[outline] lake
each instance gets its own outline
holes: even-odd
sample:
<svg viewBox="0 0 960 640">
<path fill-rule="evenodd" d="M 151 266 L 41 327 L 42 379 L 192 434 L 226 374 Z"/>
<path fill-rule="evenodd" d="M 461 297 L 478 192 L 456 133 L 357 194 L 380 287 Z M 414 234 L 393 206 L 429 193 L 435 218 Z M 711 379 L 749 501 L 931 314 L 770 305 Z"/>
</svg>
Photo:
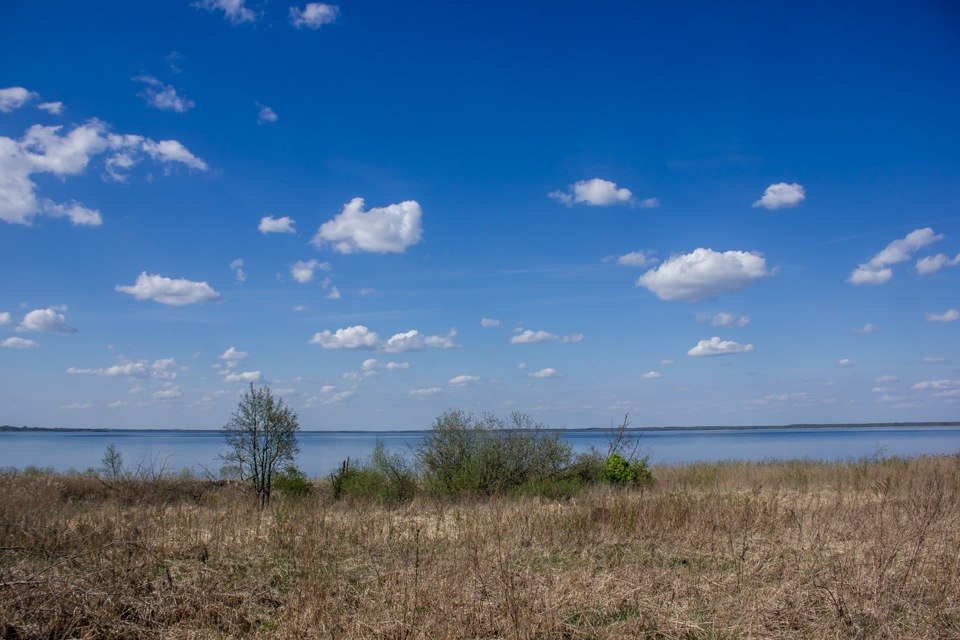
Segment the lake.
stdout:
<svg viewBox="0 0 960 640">
<path fill-rule="evenodd" d="M 789 459 L 835 460 L 864 458 L 879 454 L 883 456 L 909 456 L 960 453 L 960 426 L 902 426 L 881 427 L 793 428 L 761 429 L 691 429 L 642 432 L 641 443 L 653 464 L 670 464 L 703 461 Z M 0 432 L 0 468 L 36 466 L 62 471 L 72 469 L 82 471 L 100 465 L 106 446 L 115 443 L 128 466 L 151 465 L 175 471 L 188 467 L 200 472 L 205 468 L 215 472 L 221 466 L 217 456 L 227 451 L 220 431 L 111 430 L 106 431 Z M 345 459 L 364 460 L 380 440 L 388 450 L 406 451 L 419 442 L 423 432 L 301 432 L 298 465 L 311 477 L 326 476 Z M 578 453 L 593 447 L 606 451 L 606 437 L 601 431 L 561 431 L 561 438 L 570 443 Z"/>
</svg>

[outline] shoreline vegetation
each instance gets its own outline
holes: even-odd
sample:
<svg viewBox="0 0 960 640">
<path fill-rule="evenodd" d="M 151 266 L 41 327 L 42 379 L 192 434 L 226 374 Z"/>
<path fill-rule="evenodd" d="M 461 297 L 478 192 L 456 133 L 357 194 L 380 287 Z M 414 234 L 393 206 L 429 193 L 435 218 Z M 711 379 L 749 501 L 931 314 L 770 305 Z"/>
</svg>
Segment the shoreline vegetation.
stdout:
<svg viewBox="0 0 960 640">
<path fill-rule="evenodd" d="M 960 638 L 960 454 L 834 462 L 794 461 L 699 463 L 652 467 L 653 485 L 591 485 L 572 496 L 548 497 L 523 493 L 455 496 L 421 493 L 401 503 L 355 492 L 335 499 L 332 478 L 308 481 L 309 490 L 281 489 L 267 507 L 259 509 L 240 483 L 155 472 L 80 475 L 16 472 L 0 474 L 0 636 L 8 638 L 611 638 L 632 637 L 665 639 L 779 637 Z"/>
<path fill-rule="evenodd" d="M 684 431 L 763 430 L 806 429 L 837 429 L 925 427 L 960 427 L 960 421 L 929 421 L 925 422 L 841 423 L 822 423 L 810 424 L 804 423 L 780 425 L 725 425 L 632 427 L 627 430 L 635 433 Z M 177 432 L 220 433 L 222 429 L 132 428 L 34 427 L 25 426 L 0 425 L 0 432 L 87 432 L 102 433 L 125 432 Z M 425 433 L 430 431 L 423 429 L 387 430 L 320 430 L 300 429 L 299 434 L 321 433 L 330 434 Z M 549 428 L 545 431 L 561 433 L 568 432 L 600 433 L 610 429 L 603 427 L 590 427 L 586 428 Z"/>
</svg>

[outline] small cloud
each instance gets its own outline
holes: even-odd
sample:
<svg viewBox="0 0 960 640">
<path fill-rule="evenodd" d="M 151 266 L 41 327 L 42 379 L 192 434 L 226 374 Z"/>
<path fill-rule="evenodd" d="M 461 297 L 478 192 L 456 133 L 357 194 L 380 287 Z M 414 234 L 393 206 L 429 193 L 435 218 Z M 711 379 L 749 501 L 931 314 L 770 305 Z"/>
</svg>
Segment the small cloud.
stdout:
<svg viewBox="0 0 960 640">
<path fill-rule="evenodd" d="M 134 81 L 143 83 L 147 85 L 139 95 L 145 99 L 148 105 L 162 111 L 171 111 L 179 113 L 183 113 L 196 106 L 193 101 L 178 94 L 177 89 L 171 85 L 167 85 L 155 77 L 147 75 L 142 75 L 133 78 Z"/>
<path fill-rule="evenodd" d="M 897 376 L 889 375 L 885 375 L 875 379 L 875 382 L 882 384 L 886 384 L 900 381 Z"/>
<path fill-rule="evenodd" d="M 331 332 L 327 330 L 317 333 L 309 340 L 309 344 L 316 344 L 325 349 L 376 350 L 382 344 L 377 334 L 370 331 L 366 326 L 356 325 Z"/>
<path fill-rule="evenodd" d="M 535 372 L 528 373 L 528 377 L 536 378 L 541 379 L 558 377 L 558 372 L 553 368 L 548 367 Z"/>
<path fill-rule="evenodd" d="M 951 259 L 943 253 L 932 256 L 925 257 L 917 261 L 915 267 L 918 274 L 927 275 L 935 273 L 945 267 L 951 267 L 960 265 L 960 254 Z"/>
<path fill-rule="evenodd" d="M 218 359 L 226 361 L 229 363 L 237 363 L 249 358 L 249 354 L 246 352 L 238 350 L 235 347 L 231 346 L 220 355 Z"/>
<path fill-rule="evenodd" d="M 642 267 L 646 266 L 650 263 L 651 259 L 649 252 L 642 251 L 638 251 L 625 254 L 620 256 L 616 259 L 616 263 L 620 265 L 627 266 Z"/>
<path fill-rule="evenodd" d="M 877 327 L 871 323 L 866 323 L 863 327 L 859 328 L 854 328 L 852 331 L 859 334 L 867 334 L 874 333 L 877 329 Z"/>
<path fill-rule="evenodd" d="M 143 271 L 138 277 L 134 285 L 128 286 L 117 285 L 113 288 L 117 291 L 130 294 L 140 301 L 149 299 L 165 305 L 180 306 L 203 302 L 220 301 L 220 295 L 205 282 L 196 282 L 183 279 L 173 279 L 154 274 L 147 274 Z"/>
<path fill-rule="evenodd" d="M 674 359 L 664 359 L 659 362 L 663 366 L 667 366 L 672 365 L 676 362 L 675 361 Z"/>
<path fill-rule="evenodd" d="M 931 357 L 927 356 L 929 357 L 925 357 L 920 361 L 926 364 L 940 364 L 948 362 L 948 359 L 943 357 Z"/>
<path fill-rule="evenodd" d="M 464 375 L 460 375 L 448 380 L 448 385 L 455 387 L 462 387 L 476 384 L 480 382 L 481 378 L 477 376 Z"/>
<path fill-rule="evenodd" d="M 223 378 L 224 383 L 255 383 L 261 380 L 263 374 L 259 371 L 246 371 L 244 372 L 232 373 L 227 375 Z"/>
<path fill-rule="evenodd" d="M 299 261 L 293 264 L 290 269 L 291 277 L 299 283 L 304 284 L 311 282 L 314 278 L 316 270 L 329 271 L 331 267 L 330 263 L 312 259 L 308 261 Z"/>
<path fill-rule="evenodd" d="M 274 110 L 268 106 L 263 105 L 259 103 L 255 103 L 258 108 L 259 106 L 258 124 L 273 123 L 278 121 L 278 117 Z"/>
<path fill-rule="evenodd" d="M 10 87 L 8 88 L 0 89 L 0 112 L 8 113 L 25 105 L 39 95 L 22 87 Z"/>
<path fill-rule="evenodd" d="M 960 310 L 954 309 L 950 309 L 940 314 L 931 313 L 926 315 L 927 322 L 952 322 L 960 320 Z"/>
<path fill-rule="evenodd" d="M 341 296 L 340 290 L 335 286 L 331 286 L 328 291 L 327 295 L 324 295 L 324 299 L 333 300 L 340 300 Z"/>
<path fill-rule="evenodd" d="M 245 0 L 197 0 L 193 6 L 212 12 L 217 11 L 223 11 L 226 19 L 233 25 L 238 25 L 248 22 L 252 23 L 256 21 L 256 14 L 245 6 Z"/>
<path fill-rule="evenodd" d="M 521 333 L 512 337 L 509 341 L 510 344 L 533 344 L 558 339 L 558 336 L 545 331 L 538 331 L 526 330 Z"/>
<path fill-rule="evenodd" d="M 848 358 L 844 358 L 839 360 L 837 364 L 838 367 L 845 368 L 852 367 L 854 364 L 853 360 Z"/>
<path fill-rule="evenodd" d="M 19 332 L 42 332 L 68 334 L 77 332 L 76 330 L 67 324 L 65 316 L 53 308 L 48 308 L 44 309 L 38 309 L 28 312 L 24 317 L 20 324 L 15 330 Z"/>
<path fill-rule="evenodd" d="M 662 378 L 664 375 L 656 371 L 651 371 L 641 375 L 641 379 L 655 379 Z"/>
<path fill-rule="evenodd" d="M 909 260 L 914 252 L 926 246 L 943 238 L 943 235 L 936 235 L 930 227 L 915 230 L 908 234 L 904 238 L 893 241 L 885 248 L 874 256 L 867 262 L 859 265 L 851 274 L 847 281 L 854 285 L 880 285 L 889 281 L 892 277 L 892 270 L 888 266 Z"/>
<path fill-rule="evenodd" d="M 0 346 L 7 348 L 25 350 L 39 347 L 38 343 L 32 340 L 18 337 L 10 337 L 0 342 Z"/>
<path fill-rule="evenodd" d="M 718 337 L 713 337 L 708 340 L 700 340 L 696 346 L 690 349 L 687 353 L 688 356 L 703 357 L 708 357 L 748 353 L 753 352 L 755 347 L 751 344 L 742 344 L 732 341 L 723 341 Z"/>
<path fill-rule="evenodd" d="M 290 24 L 297 28 L 307 28 L 315 30 L 326 24 L 335 22 L 339 14 L 339 7 L 336 5 L 331 5 L 318 2 L 308 3 L 302 10 L 297 7 L 290 7 L 289 14 L 289 18 Z"/>
<path fill-rule="evenodd" d="M 771 210 L 796 206 L 805 199 L 805 192 L 804 187 L 796 183 L 776 183 L 767 187 L 762 197 L 757 201 L 753 203 L 752 207 L 761 207 Z"/>
<path fill-rule="evenodd" d="M 245 281 L 246 277 L 244 272 L 242 268 L 244 264 L 244 260 L 238 258 L 230 263 L 230 269 L 234 270 L 237 282 L 241 283 Z"/>
<path fill-rule="evenodd" d="M 442 389 L 439 387 L 432 387 L 428 388 L 415 389 L 410 390 L 409 394 L 413 396 L 426 396 L 435 395 L 441 393 Z"/>
<path fill-rule="evenodd" d="M 572 343 L 577 343 L 581 342 L 584 338 L 584 334 L 580 333 L 560 337 L 560 342 L 565 344 Z"/>
<path fill-rule="evenodd" d="M 528 367 L 527 363 L 521 362 L 519 364 L 518 362 L 517 369 L 520 370 L 526 370 Z"/>
<path fill-rule="evenodd" d="M 944 390 L 960 388 L 960 380 L 940 379 L 942 380 L 933 380 L 917 382 L 911 388 L 914 390 Z"/>
<path fill-rule="evenodd" d="M 638 207 L 643 208 L 660 208 L 661 204 L 658 198 L 647 198 L 638 202 Z"/>
<path fill-rule="evenodd" d="M 707 248 L 698 248 L 691 253 L 673 256 L 639 278 L 636 284 L 646 288 L 664 300 L 676 300 L 694 302 L 715 297 L 723 293 L 740 291 L 759 279 L 772 275 L 767 269 L 765 259 L 757 253 L 740 251 L 717 252 Z"/>
<path fill-rule="evenodd" d="M 136 361 L 124 361 L 108 367 L 96 368 L 85 368 L 69 367 L 65 372 L 72 375 L 92 375 L 100 377 L 126 377 L 138 379 L 145 379 L 150 378 L 171 380 L 177 377 L 177 373 L 171 370 L 177 367 L 174 358 L 166 358 L 153 361 L 152 363 L 145 359 Z"/>
<path fill-rule="evenodd" d="M 276 219 L 271 216 L 262 217 L 257 228 L 261 234 L 275 233 L 295 233 L 294 225 L 295 221 L 289 217 L 285 216 Z"/>
<path fill-rule="evenodd" d="M 750 319 L 749 315 L 741 315 L 722 312 L 714 314 L 698 314 L 696 317 L 697 322 L 709 322 L 712 326 L 727 327 L 742 327 L 746 326 L 750 323 Z"/>
<path fill-rule="evenodd" d="M 37 105 L 37 109 L 43 110 L 44 111 L 51 115 L 61 115 L 63 111 L 65 105 L 61 102 L 45 102 Z"/>
<path fill-rule="evenodd" d="M 164 400 L 170 400 L 183 396 L 182 392 L 179 386 L 174 384 L 168 384 L 161 390 L 159 390 L 153 394 L 153 399 Z"/>
<path fill-rule="evenodd" d="M 418 243 L 421 238 L 421 225 L 422 211 L 420 205 L 415 201 L 407 201 L 380 208 L 375 207 L 365 211 L 363 198 L 354 198 L 344 206 L 343 210 L 332 219 L 322 224 L 311 241 L 314 246 L 321 247 L 325 244 L 332 244 L 335 251 L 346 254 L 358 252 L 385 253 L 404 253 L 406 249 Z"/>
<path fill-rule="evenodd" d="M 0 312 L 0 326 L 7 325 L 12 322 L 12 315 L 8 312 Z"/>
<path fill-rule="evenodd" d="M 481 328 L 499 328 L 502 326 L 502 322 L 498 319 L 484 318 L 480 321 Z"/>
<path fill-rule="evenodd" d="M 446 335 L 440 335 L 426 336 L 415 329 L 407 332 L 395 334 L 381 346 L 382 350 L 389 353 L 401 353 L 411 351 L 419 351 L 428 348 L 440 348 L 444 349 L 455 348 L 459 346 L 453 341 L 458 332 L 452 330 Z"/>
<path fill-rule="evenodd" d="M 549 197 L 569 206 L 576 204 L 585 204 L 589 206 L 608 206 L 616 204 L 628 203 L 634 201 L 632 192 L 625 188 L 618 188 L 615 183 L 598 178 L 590 180 L 580 181 L 568 187 L 568 191 L 555 191 L 549 194 Z"/>
</svg>

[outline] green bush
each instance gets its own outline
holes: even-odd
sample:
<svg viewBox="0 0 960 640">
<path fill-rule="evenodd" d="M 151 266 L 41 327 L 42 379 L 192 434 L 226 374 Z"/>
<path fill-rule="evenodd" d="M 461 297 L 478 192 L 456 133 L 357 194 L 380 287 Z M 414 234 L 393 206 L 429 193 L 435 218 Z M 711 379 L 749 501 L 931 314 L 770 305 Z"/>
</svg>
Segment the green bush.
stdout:
<svg viewBox="0 0 960 640">
<path fill-rule="evenodd" d="M 384 502 L 400 503 L 412 499 L 418 491 L 417 474 L 405 457 L 400 452 L 388 452 L 379 439 L 370 457 L 364 465 L 359 467 L 352 467 L 348 458 L 339 469 L 331 475 L 331 485 L 334 498 L 340 499 L 348 496 L 375 499 Z"/>
<path fill-rule="evenodd" d="M 604 463 L 601 472 L 601 478 L 611 484 L 623 486 L 648 486 L 653 484 L 652 474 L 648 466 L 646 457 L 629 461 L 619 454 L 610 454 Z"/>
<path fill-rule="evenodd" d="M 289 464 L 272 478 L 272 487 L 287 496 L 297 498 L 306 496 L 312 493 L 313 488 L 307 478 L 306 474 L 294 465 Z"/>
<path fill-rule="evenodd" d="M 561 441 L 558 433 L 547 431 L 545 426 L 534 421 L 527 415 L 515 412 L 505 421 L 491 414 L 478 418 L 458 410 L 445 412 L 435 422 L 431 431 L 424 436 L 416 450 L 416 457 L 421 467 L 425 482 L 433 492 L 442 495 L 478 494 L 483 495 L 507 493 L 529 484 L 562 477 L 572 458 L 572 448 Z"/>
</svg>

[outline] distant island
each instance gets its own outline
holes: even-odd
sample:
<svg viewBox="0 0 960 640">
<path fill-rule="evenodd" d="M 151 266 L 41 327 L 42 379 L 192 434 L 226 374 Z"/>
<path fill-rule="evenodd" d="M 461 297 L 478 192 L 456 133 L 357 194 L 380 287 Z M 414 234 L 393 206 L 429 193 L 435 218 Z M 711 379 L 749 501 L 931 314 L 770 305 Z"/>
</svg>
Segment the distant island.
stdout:
<svg viewBox="0 0 960 640">
<path fill-rule="evenodd" d="M 640 427 L 626 429 L 631 432 L 711 431 L 728 430 L 766 430 L 789 429 L 834 429 L 920 427 L 960 427 L 960 421 L 934 421 L 925 422 L 841 423 L 813 424 L 804 423 L 781 425 L 728 426 L 713 425 Z M 213 432 L 221 429 L 176 429 L 150 428 L 144 429 L 122 428 L 117 429 L 109 428 L 39 427 L 0 425 L 0 432 L 75 432 L 108 433 L 120 431 L 167 432 Z M 383 433 L 387 432 L 400 433 L 416 433 L 428 431 L 430 429 L 398 430 L 312 430 L 302 429 L 300 433 Z M 607 432 L 611 428 L 591 427 L 589 428 L 548 428 L 549 432 Z"/>
</svg>

